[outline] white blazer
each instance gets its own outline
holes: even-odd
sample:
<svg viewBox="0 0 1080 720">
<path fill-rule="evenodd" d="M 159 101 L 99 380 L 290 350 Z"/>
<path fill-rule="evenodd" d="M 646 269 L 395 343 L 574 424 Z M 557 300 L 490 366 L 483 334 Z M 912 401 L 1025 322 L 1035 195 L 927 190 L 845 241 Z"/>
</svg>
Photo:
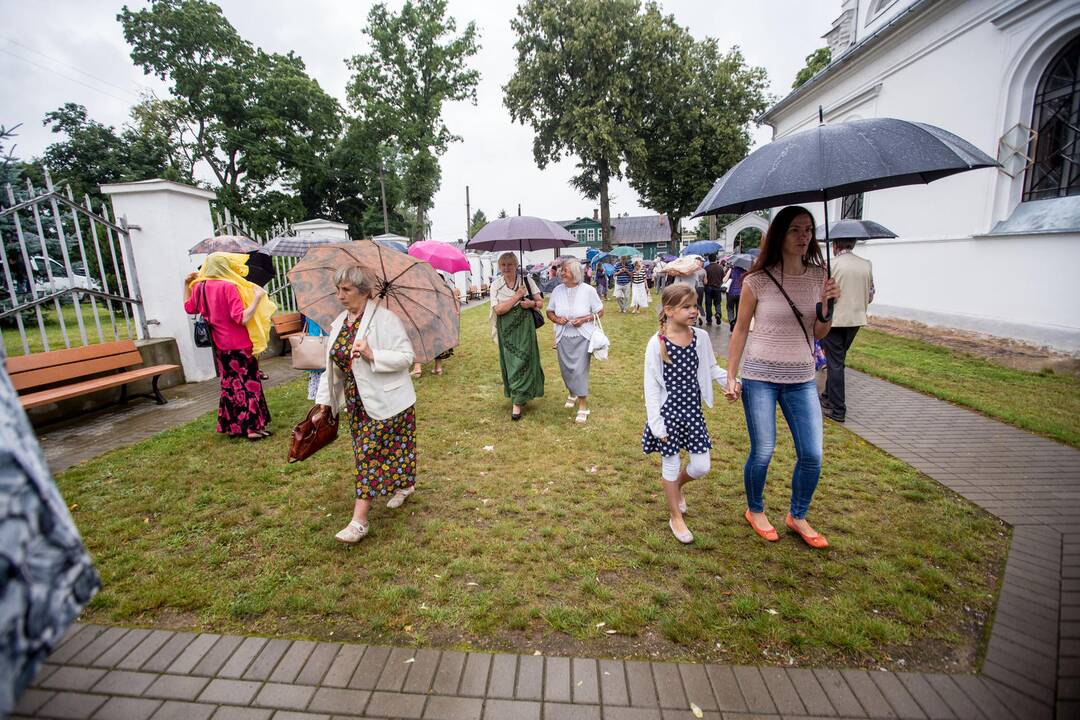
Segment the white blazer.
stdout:
<svg viewBox="0 0 1080 720">
<path fill-rule="evenodd" d="M 660 411 L 668 395 L 663 378 L 663 362 L 660 352 L 660 343 L 659 334 L 654 334 L 647 343 L 644 367 L 644 390 L 647 419 L 647 423 L 654 437 L 659 438 L 667 436 L 665 424 Z M 709 335 L 704 329 L 694 327 L 698 360 L 697 378 L 701 393 L 702 400 L 708 407 L 712 407 L 713 401 L 712 380 L 726 387 L 727 372 L 717 364 Z"/>
<path fill-rule="evenodd" d="M 352 371 L 364 409 L 372 419 L 387 420 L 415 404 L 416 396 L 409 373 L 414 361 L 414 351 L 403 325 L 397 316 L 371 299 L 367 304 L 356 334 L 356 340 L 366 337 L 373 354 L 373 361 L 369 362 L 361 357 L 353 357 Z M 347 312 L 342 312 L 332 323 L 328 337 L 325 370 L 320 379 L 315 403 L 329 406 L 336 416 L 346 404 L 344 375 L 330 357 L 330 350 L 347 318 Z"/>
</svg>

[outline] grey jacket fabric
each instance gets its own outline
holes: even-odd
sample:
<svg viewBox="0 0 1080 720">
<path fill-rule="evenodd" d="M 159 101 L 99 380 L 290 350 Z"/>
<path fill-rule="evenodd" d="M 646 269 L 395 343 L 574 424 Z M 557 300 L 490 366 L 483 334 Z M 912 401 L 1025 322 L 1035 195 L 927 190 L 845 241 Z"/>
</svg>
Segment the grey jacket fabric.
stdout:
<svg viewBox="0 0 1080 720">
<path fill-rule="evenodd" d="M 4 355 L 0 349 L 0 579 L 0 718 L 11 712 L 18 698 L 56 644 L 100 587 L 100 580 L 68 509 L 51 476 L 37 440 L 3 365 Z"/>
</svg>

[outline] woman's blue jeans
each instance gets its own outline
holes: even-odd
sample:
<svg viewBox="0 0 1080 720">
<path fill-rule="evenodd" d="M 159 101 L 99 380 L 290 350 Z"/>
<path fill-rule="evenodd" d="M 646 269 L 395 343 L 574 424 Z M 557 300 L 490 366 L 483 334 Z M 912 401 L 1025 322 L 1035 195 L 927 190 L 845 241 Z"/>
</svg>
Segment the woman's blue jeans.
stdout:
<svg viewBox="0 0 1080 720">
<path fill-rule="evenodd" d="M 764 512 L 764 490 L 768 468 L 773 455 L 776 441 L 776 406 L 778 402 L 791 431 L 797 455 L 792 481 L 790 513 L 796 519 L 805 518 L 820 476 L 822 459 L 822 414 L 815 381 L 793 384 L 785 384 L 754 380 L 742 380 L 742 396 L 750 442 L 750 452 L 744 467 L 744 482 L 749 511 Z"/>
</svg>

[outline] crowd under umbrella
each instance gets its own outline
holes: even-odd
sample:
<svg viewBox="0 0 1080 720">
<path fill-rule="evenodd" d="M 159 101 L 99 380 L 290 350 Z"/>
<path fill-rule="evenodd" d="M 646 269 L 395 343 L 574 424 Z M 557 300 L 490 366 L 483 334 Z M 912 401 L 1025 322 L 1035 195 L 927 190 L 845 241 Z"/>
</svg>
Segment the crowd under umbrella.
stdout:
<svg viewBox="0 0 1080 720">
<path fill-rule="evenodd" d="M 986 167 L 997 167 L 998 163 L 966 140 L 933 125 L 892 118 L 867 118 L 826 125 L 819 107 L 819 126 L 774 141 L 752 152 L 717 181 L 699 205 L 692 217 L 729 213 L 742 214 L 756 210 L 803 202 L 823 202 L 825 209 L 824 219 L 827 269 L 831 276 L 828 200 L 873 190 L 927 183 L 958 173 Z M 831 318 L 833 303 L 831 299 L 826 313 L 818 303 L 817 316 L 823 322 Z"/>
<path fill-rule="evenodd" d="M 524 252 L 548 249 L 556 249 L 578 245 L 578 241 L 565 228 L 554 222 L 533 216 L 514 216 L 490 221 L 475 234 L 466 244 L 466 249 L 482 251 L 517 251 L 519 255 L 519 268 L 524 271 Z"/>
<path fill-rule="evenodd" d="M 340 243 L 342 239 L 311 234 L 304 234 L 294 236 L 286 235 L 274 237 L 261 249 L 267 254 L 273 256 L 301 257 L 313 246 Z"/>
<path fill-rule="evenodd" d="M 376 275 L 375 297 L 370 301 L 385 306 L 401 320 L 412 344 L 416 362 L 425 363 L 433 361 L 436 356 L 459 345 L 459 303 L 453 292 L 435 269 L 428 263 L 368 240 L 313 247 L 288 273 L 288 278 L 293 288 L 298 310 L 321 327 L 328 328 L 342 310 L 333 280 L 336 270 L 346 266 L 362 266 Z"/>
<path fill-rule="evenodd" d="M 189 255 L 200 254 L 208 254 L 216 252 L 224 252 L 244 254 L 259 251 L 262 246 L 250 238 L 242 235 L 217 235 L 202 240 L 187 251 Z"/>
<path fill-rule="evenodd" d="M 827 242 L 839 240 L 861 240 L 891 238 L 898 237 L 894 232 L 874 221 L 858 219 L 843 219 L 833 223 L 828 227 L 821 225 L 817 226 L 815 234 L 828 238 Z"/>
</svg>

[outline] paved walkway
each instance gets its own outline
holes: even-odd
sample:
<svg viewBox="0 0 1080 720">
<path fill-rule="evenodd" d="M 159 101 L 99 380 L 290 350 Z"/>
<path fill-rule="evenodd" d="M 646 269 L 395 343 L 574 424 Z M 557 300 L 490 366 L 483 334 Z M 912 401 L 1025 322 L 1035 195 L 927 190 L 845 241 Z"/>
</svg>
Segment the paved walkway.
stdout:
<svg viewBox="0 0 1080 720">
<path fill-rule="evenodd" d="M 551 720 L 670 720 L 696 717 L 695 708 L 706 718 L 972 718 L 979 719 L 1080 717 L 1080 499 L 1080 452 L 859 373 L 850 373 L 848 428 L 1014 525 L 1014 533 L 982 674 L 966 675 L 684 664 L 440 651 L 77 625 L 70 631 L 19 704 L 15 717 L 72 718 L 152 718 L 313 720 L 332 717 Z"/>
</svg>

